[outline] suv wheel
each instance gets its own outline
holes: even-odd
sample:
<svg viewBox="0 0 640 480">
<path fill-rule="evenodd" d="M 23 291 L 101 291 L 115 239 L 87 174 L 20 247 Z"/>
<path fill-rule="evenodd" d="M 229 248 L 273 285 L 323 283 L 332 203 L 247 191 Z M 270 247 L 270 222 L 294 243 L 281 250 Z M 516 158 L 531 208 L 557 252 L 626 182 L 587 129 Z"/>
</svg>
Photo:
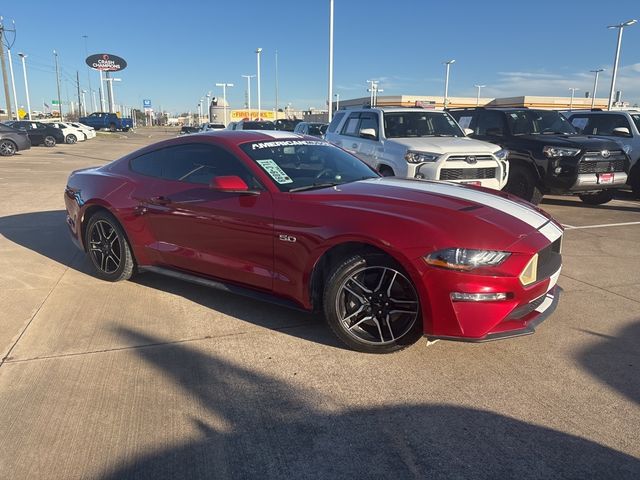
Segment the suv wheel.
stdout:
<svg viewBox="0 0 640 480">
<path fill-rule="evenodd" d="M 614 194 L 612 190 L 604 190 L 596 193 L 590 194 L 582 194 L 578 197 L 585 203 L 589 205 L 601 205 L 607 203 L 613 199 Z"/>
<path fill-rule="evenodd" d="M 336 267 L 330 275 L 324 289 L 323 304 L 326 321 L 339 339 L 352 349 L 367 353 L 389 353 L 399 350 L 416 342 L 422 334 L 422 327 L 420 303 L 413 284 L 401 267 L 391 259 L 383 255 L 369 255 L 354 255 Z"/>
<path fill-rule="evenodd" d="M 504 191 L 508 192 L 534 204 L 539 204 L 543 197 L 543 193 L 542 192 L 537 184 L 537 180 L 532 172 L 529 168 L 519 165 L 512 165 L 509 174 L 508 180 L 506 186 L 504 187 Z"/>
<path fill-rule="evenodd" d="M 54 147 L 56 144 L 56 139 L 52 136 L 46 136 L 43 141 L 44 146 L 49 147 Z"/>
<path fill-rule="evenodd" d="M 384 166 L 384 165 L 379 168 L 379 173 L 384 177 L 396 176 L 392 168 L 387 166 Z"/>
</svg>

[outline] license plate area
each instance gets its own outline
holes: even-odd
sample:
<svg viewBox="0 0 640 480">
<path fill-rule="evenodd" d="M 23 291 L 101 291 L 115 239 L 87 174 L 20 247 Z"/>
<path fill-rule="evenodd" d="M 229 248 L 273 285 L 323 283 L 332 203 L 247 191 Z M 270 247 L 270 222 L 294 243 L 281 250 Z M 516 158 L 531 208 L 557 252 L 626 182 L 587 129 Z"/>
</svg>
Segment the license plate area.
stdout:
<svg viewBox="0 0 640 480">
<path fill-rule="evenodd" d="M 614 173 L 599 173 L 601 174 L 597 174 L 598 185 L 599 184 L 612 184 L 614 181 Z"/>
<path fill-rule="evenodd" d="M 479 181 L 462 181 L 461 183 L 463 184 L 477 186 L 481 186 L 481 182 Z"/>
</svg>

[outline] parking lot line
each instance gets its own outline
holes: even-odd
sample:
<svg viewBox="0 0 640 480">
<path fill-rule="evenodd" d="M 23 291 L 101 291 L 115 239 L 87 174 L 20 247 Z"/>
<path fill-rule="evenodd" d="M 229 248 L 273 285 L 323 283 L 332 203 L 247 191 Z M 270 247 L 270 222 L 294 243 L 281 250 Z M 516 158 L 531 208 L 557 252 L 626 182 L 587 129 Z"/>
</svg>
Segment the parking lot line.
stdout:
<svg viewBox="0 0 640 480">
<path fill-rule="evenodd" d="M 565 230 L 580 229 L 586 229 L 601 228 L 610 227 L 623 226 L 636 225 L 640 225 L 640 220 L 635 222 L 627 222 L 619 223 L 601 224 L 595 225 L 579 226 L 575 226 L 563 225 L 565 228 Z"/>
</svg>

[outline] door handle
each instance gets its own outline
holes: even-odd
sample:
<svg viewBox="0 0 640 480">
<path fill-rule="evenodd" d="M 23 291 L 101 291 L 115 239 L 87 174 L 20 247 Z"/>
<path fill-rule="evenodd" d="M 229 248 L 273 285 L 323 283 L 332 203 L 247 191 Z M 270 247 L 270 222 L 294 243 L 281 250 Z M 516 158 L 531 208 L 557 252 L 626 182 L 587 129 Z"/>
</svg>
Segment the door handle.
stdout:
<svg viewBox="0 0 640 480">
<path fill-rule="evenodd" d="M 148 203 L 158 205 L 167 205 L 171 203 L 171 199 L 167 197 L 163 196 L 156 196 L 148 199 Z"/>
</svg>

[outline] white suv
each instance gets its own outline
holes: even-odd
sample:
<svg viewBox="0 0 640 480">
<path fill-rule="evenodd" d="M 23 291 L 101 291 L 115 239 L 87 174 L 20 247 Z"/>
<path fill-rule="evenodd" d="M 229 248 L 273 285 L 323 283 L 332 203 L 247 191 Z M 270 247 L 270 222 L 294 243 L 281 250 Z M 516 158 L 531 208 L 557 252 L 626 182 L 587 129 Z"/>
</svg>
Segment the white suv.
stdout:
<svg viewBox="0 0 640 480">
<path fill-rule="evenodd" d="M 479 185 L 495 189 L 502 189 L 508 177 L 507 151 L 493 144 L 469 138 L 448 112 L 415 108 L 364 108 L 336 112 L 325 136 L 328 141 L 354 154 L 385 176 L 398 176 L 421 179 L 442 180 Z"/>
</svg>

